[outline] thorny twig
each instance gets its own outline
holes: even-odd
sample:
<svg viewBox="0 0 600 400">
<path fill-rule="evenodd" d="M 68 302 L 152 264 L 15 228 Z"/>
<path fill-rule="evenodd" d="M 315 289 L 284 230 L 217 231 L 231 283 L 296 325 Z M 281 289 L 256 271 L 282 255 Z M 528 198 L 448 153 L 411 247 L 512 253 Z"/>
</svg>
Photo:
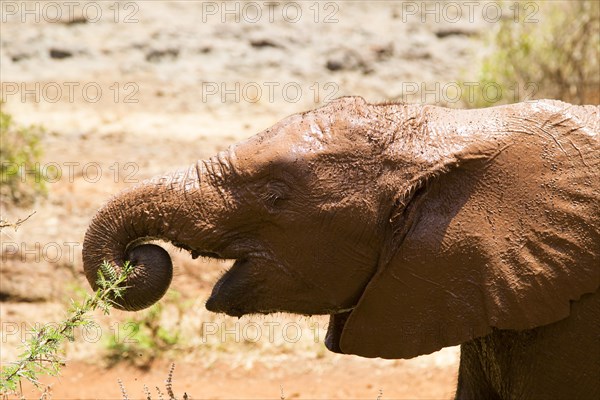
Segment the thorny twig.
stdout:
<svg viewBox="0 0 600 400">
<path fill-rule="evenodd" d="M 0 220 L 0 230 L 3 228 L 9 227 L 13 227 L 16 232 L 20 226 L 32 216 L 36 213 L 36 211 L 32 211 L 27 217 L 23 219 L 19 218 L 16 222 L 12 223 L 7 220 L 1 219 Z"/>
</svg>

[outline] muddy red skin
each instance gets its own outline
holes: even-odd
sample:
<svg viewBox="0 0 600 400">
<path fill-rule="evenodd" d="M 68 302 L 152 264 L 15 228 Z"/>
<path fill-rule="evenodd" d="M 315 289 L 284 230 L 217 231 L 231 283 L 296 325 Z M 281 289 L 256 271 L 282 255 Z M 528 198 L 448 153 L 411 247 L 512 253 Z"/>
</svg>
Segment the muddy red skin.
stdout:
<svg viewBox="0 0 600 400">
<path fill-rule="evenodd" d="M 265 131 L 183 171 L 161 176 L 117 195 L 96 214 L 86 234 L 83 252 L 85 273 L 94 288 L 98 265 L 105 259 L 119 266 L 129 258 L 137 265 L 121 308 L 139 310 L 159 300 L 169 286 L 172 271 L 168 253 L 144 242 L 160 238 L 197 255 L 238 259 L 232 268 L 216 283 L 206 308 L 233 315 L 280 312 L 332 315 L 326 343 L 330 350 L 367 357 L 410 358 L 462 343 L 457 398 L 598 398 L 600 391 L 600 166 L 599 106 L 576 106 L 554 101 L 540 101 L 476 110 L 454 110 L 437 107 L 395 104 L 368 104 L 361 98 L 347 97 L 316 110 L 290 116 Z"/>
</svg>

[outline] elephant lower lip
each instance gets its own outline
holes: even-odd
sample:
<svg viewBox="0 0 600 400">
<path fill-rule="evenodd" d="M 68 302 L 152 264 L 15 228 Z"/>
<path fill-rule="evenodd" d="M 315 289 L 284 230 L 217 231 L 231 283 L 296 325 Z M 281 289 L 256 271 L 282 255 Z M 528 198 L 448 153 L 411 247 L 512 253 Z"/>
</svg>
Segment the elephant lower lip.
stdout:
<svg viewBox="0 0 600 400">
<path fill-rule="evenodd" d="M 325 344 L 328 349 L 333 352 L 337 353 L 344 354 L 340 347 L 340 341 L 344 326 L 346 322 L 352 311 L 351 310 L 344 312 L 330 315 L 330 318 L 325 340 Z"/>
<path fill-rule="evenodd" d="M 231 268 L 227 270 L 223 276 L 216 282 L 212 289 L 212 292 L 205 305 L 208 310 L 213 312 L 222 313 L 232 316 L 240 317 L 248 313 L 236 304 L 237 303 L 232 301 L 232 298 L 236 298 L 235 291 L 231 289 L 231 282 L 228 282 L 228 277 L 232 268 L 241 266 L 250 261 L 246 258 L 241 258 L 236 260 Z"/>
</svg>

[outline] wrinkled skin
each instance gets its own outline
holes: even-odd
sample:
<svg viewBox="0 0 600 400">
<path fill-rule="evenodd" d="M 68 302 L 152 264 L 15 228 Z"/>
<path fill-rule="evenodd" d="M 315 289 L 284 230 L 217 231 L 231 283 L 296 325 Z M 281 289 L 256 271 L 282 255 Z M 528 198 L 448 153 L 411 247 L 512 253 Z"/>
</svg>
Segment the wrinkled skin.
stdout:
<svg viewBox="0 0 600 400">
<path fill-rule="evenodd" d="M 166 240 L 197 255 L 238 260 L 216 284 L 206 308 L 236 316 L 255 313 L 331 314 L 326 344 L 332 351 L 369 357 L 408 358 L 432 352 L 446 346 L 462 344 L 457 398 L 598 398 L 600 369 L 600 294 L 600 160 L 599 107 L 542 101 L 478 110 L 453 110 L 436 107 L 395 104 L 367 104 L 362 98 L 341 98 L 320 109 L 290 116 L 269 129 L 183 171 L 159 177 L 119 194 L 97 213 L 86 235 L 83 254 L 86 275 L 94 288 L 98 265 L 105 259 L 120 267 L 126 259 L 137 265 L 120 308 L 131 310 L 145 308 L 161 298 L 170 283 L 172 268 L 169 256 L 160 247 L 144 243 L 154 239 Z"/>
</svg>

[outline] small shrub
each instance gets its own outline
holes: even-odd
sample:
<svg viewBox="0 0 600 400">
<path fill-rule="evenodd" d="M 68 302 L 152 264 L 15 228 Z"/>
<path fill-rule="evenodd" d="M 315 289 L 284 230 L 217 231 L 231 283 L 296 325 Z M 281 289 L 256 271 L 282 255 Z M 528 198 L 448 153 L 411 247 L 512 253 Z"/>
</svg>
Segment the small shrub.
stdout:
<svg viewBox="0 0 600 400">
<path fill-rule="evenodd" d="M 21 206 L 31 205 L 37 195 L 44 195 L 48 192 L 45 183 L 45 174 L 40 165 L 40 159 L 42 155 L 41 139 L 44 132 L 43 128 L 36 126 L 20 126 L 15 123 L 11 115 L 0 109 L 0 203 L 8 204 L 9 203 Z M 0 107 L 4 106 L 0 102 Z"/>
<path fill-rule="evenodd" d="M 479 107 L 516 102 L 530 99 L 553 98 L 576 104 L 598 104 L 600 93 L 600 3 L 594 0 L 567 2 L 537 2 L 503 3 L 507 17 L 495 24 L 487 39 L 490 53 L 482 59 L 478 79 L 480 86 L 493 88 L 486 94 L 484 90 L 471 91 L 475 96 L 469 99 L 464 96 L 463 101 L 472 106 Z M 494 88 L 498 88 L 503 95 L 497 97 Z"/>
</svg>

